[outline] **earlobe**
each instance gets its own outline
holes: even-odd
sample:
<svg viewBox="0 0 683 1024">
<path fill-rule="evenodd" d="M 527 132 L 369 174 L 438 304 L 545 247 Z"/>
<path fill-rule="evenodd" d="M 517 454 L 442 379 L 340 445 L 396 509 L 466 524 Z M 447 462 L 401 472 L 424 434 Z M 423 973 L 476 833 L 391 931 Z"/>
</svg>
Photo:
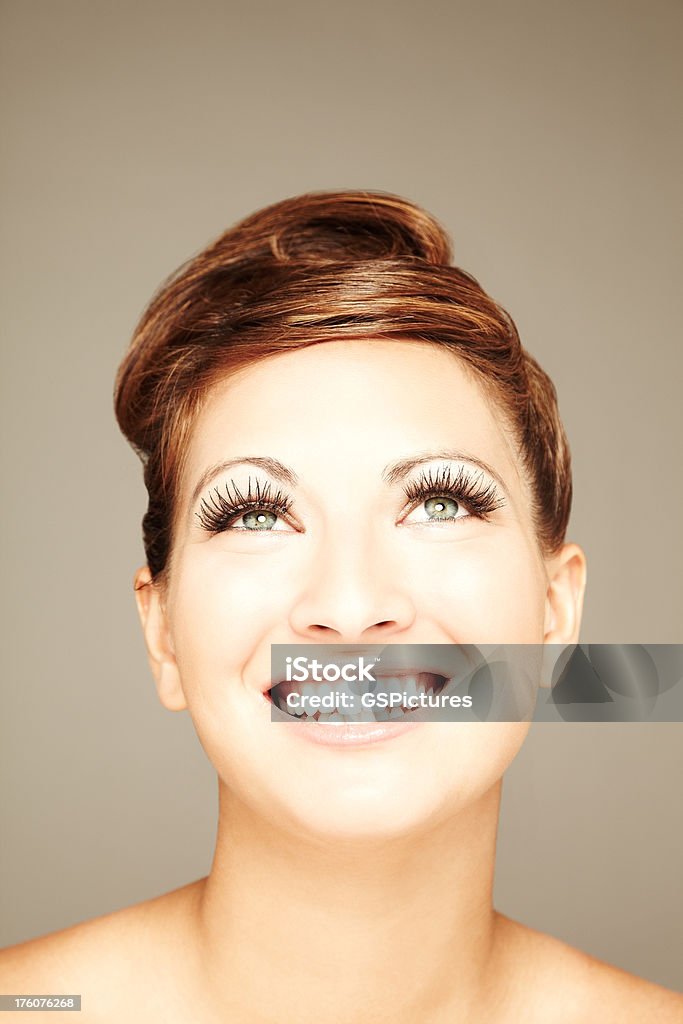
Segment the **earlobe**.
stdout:
<svg viewBox="0 0 683 1024">
<path fill-rule="evenodd" d="M 549 581 L 546 597 L 544 635 L 544 643 L 568 645 L 577 643 L 580 630 L 586 581 L 586 559 L 583 551 L 577 544 L 565 544 L 554 558 L 547 563 Z"/>
<path fill-rule="evenodd" d="M 148 567 L 144 566 L 136 572 L 134 582 L 135 597 L 146 646 L 149 665 L 155 680 L 159 698 L 163 706 L 174 711 L 187 709 L 187 705 L 182 688 L 172 640 L 160 589 L 153 581 Z"/>
</svg>

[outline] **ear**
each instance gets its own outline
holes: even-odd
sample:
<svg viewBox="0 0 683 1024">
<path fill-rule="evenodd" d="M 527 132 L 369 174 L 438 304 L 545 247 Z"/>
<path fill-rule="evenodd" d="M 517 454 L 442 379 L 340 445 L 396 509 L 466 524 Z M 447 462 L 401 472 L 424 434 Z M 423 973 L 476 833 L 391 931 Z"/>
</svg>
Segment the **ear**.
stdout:
<svg viewBox="0 0 683 1024">
<path fill-rule="evenodd" d="M 145 565 L 136 572 L 134 580 L 135 597 L 143 631 L 150 667 L 155 680 L 159 698 L 163 706 L 169 710 L 185 710 L 187 705 L 180 681 L 180 677 L 166 615 L 161 588 L 153 582 L 149 568 Z"/>
<path fill-rule="evenodd" d="M 568 645 L 577 643 L 581 624 L 587 570 L 585 554 L 579 546 L 573 543 L 564 545 L 557 554 L 546 562 L 548 580 L 545 607 L 544 643 Z"/>
</svg>

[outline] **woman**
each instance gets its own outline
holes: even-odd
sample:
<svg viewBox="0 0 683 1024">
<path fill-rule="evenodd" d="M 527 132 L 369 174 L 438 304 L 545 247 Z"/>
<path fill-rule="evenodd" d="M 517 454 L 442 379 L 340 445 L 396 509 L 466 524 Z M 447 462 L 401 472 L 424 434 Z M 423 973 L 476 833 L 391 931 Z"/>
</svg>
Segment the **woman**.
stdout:
<svg viewBox="0 0 683 1024">
<path fill-rule="evenodd" d="M 451 266 L 448 239 L 432 217 L 400 198 L 367 192 L 310 194 L 263 209 L 228 232 L 179 271 L 150 303 L 119 371 L 115 399 L 120 428 L 144 461 L 149 504 L 143 525 L 147 564 L 136 573 L 135 594 L 159 699 L 169 710 L 187 709 L 219 779 L 220 809 L 215 857 L 209 876 L 167 895 L 7 951 L 0 960 L 2 991 L 81 992 L 85 1019 L 95 1021 L 424 1022 L 675 1021 L 683 1018 L 681 997 L 604 964 L 496 913 L 491 902 L 501 778 L 524 740 L 529 722 L 367 722 L 357 725 L 272 722 L 271 645 L 336 645 L 350 654 L 377 644 L 572 644 L 578 640 L 586 573 L 583 551 L 564 540 L 571 502 L 570 458 L 551 381 L 520 344 L 514 324 L 469 275 Z"/>
</svg>

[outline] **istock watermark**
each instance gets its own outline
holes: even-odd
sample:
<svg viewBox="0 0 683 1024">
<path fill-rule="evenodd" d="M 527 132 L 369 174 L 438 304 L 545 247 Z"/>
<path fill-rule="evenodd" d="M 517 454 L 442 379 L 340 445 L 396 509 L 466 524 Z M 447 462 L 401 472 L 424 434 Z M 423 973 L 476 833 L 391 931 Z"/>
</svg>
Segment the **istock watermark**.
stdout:
<svg viewBox="0 0 683 1024">
<path fill-rule="evenodd" d="M 273 645 L 271 649 L 271 685 L 268 691 L 272 721 L 342 725 L 355 722 L 418 721 L 486 722 L 501 721 L 658 721 L 683 722 L 683 644 L 471 645 L 441 644 L 387 644 L 350 648 L 339 645 Z"/>
<path fill-rule="evenodd" d="M 375 662 L 366 665 L 362 656 L 354 662 L 340 664 L 332 662 L 323 662 L 303 656 L 293 657 L 289 656 L 284 659 L 286 664 L 285 681 L 303 682 L 309 680 L 335 682 L 341 679 L 348 682 L 376 682 L 372 672 Z"/>
</svg>

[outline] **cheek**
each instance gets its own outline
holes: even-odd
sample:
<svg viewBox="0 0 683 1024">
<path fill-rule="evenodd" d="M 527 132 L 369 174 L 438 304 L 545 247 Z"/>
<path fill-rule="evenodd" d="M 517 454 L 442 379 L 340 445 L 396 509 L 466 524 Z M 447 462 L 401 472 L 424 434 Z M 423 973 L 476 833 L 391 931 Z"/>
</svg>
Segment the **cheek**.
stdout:
<svg viewBox="0 0 683 1024">
<path fill-rule="evenodd" d="M 208 544 L 181 561 L 175 580 L 175 597 L 172 607 L 172 625 L 176 656 L 183 682 L 191 688 L 204 680 L 208 684 L 219 674 L 221 678 L 239 673 L 248 662 L 262 638 L 281 622 L 288 595 L 287 579 L 278 577 L 271 559 L 245 554 L 226 553 Z"/>
<path fill-rule="evenodd" d="M 480 643 L 540 643 L 543 639 L 545 588 L 541 562 L 523 537 L 506 536 L 497 542 L 447 545 L 433 545 L 431 550 L 423 550 L 411 569 L 410 576 L 422 610 L 432 617 L 457 641 Z"/>
</svg>

